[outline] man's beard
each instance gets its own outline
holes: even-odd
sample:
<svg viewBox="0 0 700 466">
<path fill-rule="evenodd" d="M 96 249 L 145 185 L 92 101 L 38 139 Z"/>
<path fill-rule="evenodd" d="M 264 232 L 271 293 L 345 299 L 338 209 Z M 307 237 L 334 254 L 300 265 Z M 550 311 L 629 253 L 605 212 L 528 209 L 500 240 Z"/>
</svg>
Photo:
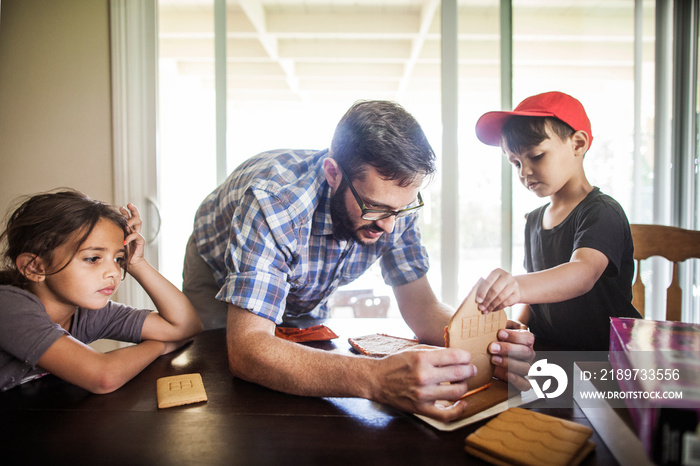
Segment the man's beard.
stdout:
<svg viewBox="0 0 700 466">
<path fill-rule="evenodd" d="M 336 240 L 347 241 L 351 240 L 362 245 L 369 245 L 374 243 L 366 243 L 360 235 L 360 231 L 364 229 L 374 231 L 383 231 L 373 222 L 358 228 L 352 223 L 345 200 L 345 192 L 348 190 L 347 185 L 344 181 L 339 187 L 335 194 L 331 196 L 330 205 L 331 217 L 333 225 L 333 235 Z"/>
</svg>

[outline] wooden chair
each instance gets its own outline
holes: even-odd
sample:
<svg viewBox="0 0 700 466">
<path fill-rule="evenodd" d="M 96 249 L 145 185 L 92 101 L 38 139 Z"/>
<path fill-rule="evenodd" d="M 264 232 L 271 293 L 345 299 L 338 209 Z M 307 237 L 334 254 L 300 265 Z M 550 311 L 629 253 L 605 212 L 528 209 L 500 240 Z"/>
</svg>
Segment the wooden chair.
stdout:
<svg viewBox="0 0 700 466">
<path fill-rule="evenodd" d="M 641 261 L 653 256 L 661 256 L 673 263 L 672 281 L 667 289 L 666 308 L 666 319 L 672 321 L 681 321 L 682 293 L 678 278 L 678 263 L 691 258 L 700 258 L 700 231 L 688 230 L 676 227 L 658 225 L 630 224 L 634 245 L 634 257 L 636 264 L 636 274 L 633 286 L 633 304 L 643 317 L 645 313 L 645 286 L 642 282 L 640 271 Z"/>
</svg>

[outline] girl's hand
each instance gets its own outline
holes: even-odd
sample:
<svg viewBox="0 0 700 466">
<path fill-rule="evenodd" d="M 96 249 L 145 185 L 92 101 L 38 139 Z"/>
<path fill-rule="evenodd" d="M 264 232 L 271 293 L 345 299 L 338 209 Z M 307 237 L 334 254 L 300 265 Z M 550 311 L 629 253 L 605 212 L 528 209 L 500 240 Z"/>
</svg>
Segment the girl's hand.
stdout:
<svg viewBox="0 0 700 466">
<path fill-rule="evenodd" d="M 120 212 L 127 218 L 127 228 L 128 234 L 123 244 L 133 250 L 130 256 L 129 265 L 133 266 L 137 265 L 144 260 L 144 254 L 145 240 L 140 232 L 143 224 L 139 211 L 134 204 L 130 203 L 125 207 L 119 207 Z"/>
<path fill-rule="evenodd" d="M 194 340 L 193 338 L 179 341 L 172 341 L 164 342 L 165 346 L 161 355 L 165 355 L 177 350 Z"/>
</svg>

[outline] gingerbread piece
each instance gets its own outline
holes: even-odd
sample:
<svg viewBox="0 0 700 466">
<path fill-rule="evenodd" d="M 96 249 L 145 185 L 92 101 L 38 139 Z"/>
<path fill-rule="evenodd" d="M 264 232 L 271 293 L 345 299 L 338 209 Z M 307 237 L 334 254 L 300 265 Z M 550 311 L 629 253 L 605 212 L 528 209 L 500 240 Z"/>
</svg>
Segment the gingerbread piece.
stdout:
<svg viewBox="0 0 700 466">
<path fill-rule="evenodd" d="M 358 352 L 365 355 L 375 357 L 382 357 L 407 349 L 414 347 L 419 345 L 419 341 L 415 339 L 410 339 L 382 334 L 375 334 L 352 338 L 347 338 L 350 345 Z"/>
<path fill-rule="evenodd" d="M 590 439 L 593 432 L 591 428 L 577 423 L 552 416 L 519 408 L 511 408 L 490 421 L 465 438 L 466 451 L 493 464 L 500 465 L 557 465 L 566 466 L 579 465 L 595 448 L 595 444 Z"/>
<path fill-rule="evenodd" d="M 180 375 L 165 377 L 157 379 L 157 399 L 159 408 L 166 408 L 205 401 L 207 401 L 207 396 L 203 385 L 202 376 L 198 373 Z"/>
<path fill-rule="evenodd" d="M 467 380 L 470 389 L 478 388 L 492 381 L 494 367 L 490 361 L 490 356 L 487 350 L 489 344 L 497 339 L 497 331 L 506 327 L 507 317 L 504 310 L 483 314 L 479 311 L 475 299 L 477 290 L 473 289 L 450 320 L 445 330 L 445 347 L 460 348 L 470 352 L 472 356 L 472 363 L 477 367 L 477 375 Z"/>
</svg>

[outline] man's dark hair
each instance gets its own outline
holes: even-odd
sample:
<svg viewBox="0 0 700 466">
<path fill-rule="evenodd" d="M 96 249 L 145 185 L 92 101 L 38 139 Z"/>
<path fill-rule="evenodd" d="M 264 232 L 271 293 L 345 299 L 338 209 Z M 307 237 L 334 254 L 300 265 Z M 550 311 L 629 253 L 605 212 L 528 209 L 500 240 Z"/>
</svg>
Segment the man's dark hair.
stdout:
<svg viewBox="0 0 700 466">
<path fill-rule="evenodd" d="M 414 117 L 396 102 L 386 101 L 357 101 L 346 113 L 337 125 L 330 148 L 330 154 L 343 168 L 352 180 L 362 177 L 367 164 L 373 166 L 384 179 L 397 180 L 400 186 L 408 186 L 436 171 L 436 156 L 422 129 Z"/>
<path fill-rule="evenodd" d="M 504 149 L 517 154 L 522 153 L 536 146 L 549 137 L 546 130 L 548 124 L 552 132 L 558 136 L 563 140 L 570 138 L 575 132 L 572 127 L 557 118 L 548 117 L 526 116 L 517 115 L 508 119 L 503 126 L 501 135 L 502 145 Z"/>
</svg>

